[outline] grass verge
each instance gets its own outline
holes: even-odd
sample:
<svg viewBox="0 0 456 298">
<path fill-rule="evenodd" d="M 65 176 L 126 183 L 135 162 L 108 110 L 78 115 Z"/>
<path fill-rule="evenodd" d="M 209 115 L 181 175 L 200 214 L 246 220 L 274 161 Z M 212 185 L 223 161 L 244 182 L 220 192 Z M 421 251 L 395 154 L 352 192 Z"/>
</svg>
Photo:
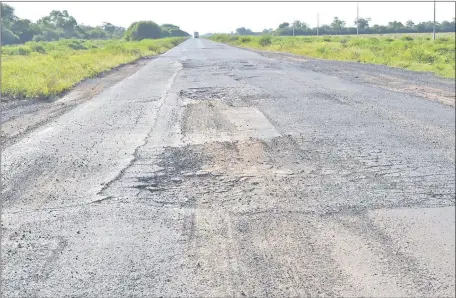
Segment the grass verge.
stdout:
<svg viewBox="0 0 456 298">
<path fill-rule="evenodd" d="M 142 57 L 161 54 L 174 47 L 185 40 L 185 38 L 166 38 L 154 40 L 145 40 L 134 42 L 130 42 L 118 40 L 62 40 L 54 42 L 31 42 L 18 46 L 2 46 L 2 63 L 1 67 L 2 83 L 1 90 L 4 97 L 12 99 L 31 98 L 48 98 L 65 92 L 84 79 L 93 77 L 110 70 L 120 65 L 132 62 Z"/>
<path fill-rule="evenodd" d="M 418 71 L 432 72 L 442 77 L 455 78 L 455 34 L 442 34 L 434 41 L 427 35 L 392 35 L 338 36 L 289 37 L 279 36 L 237 36 L 222 34 L 210 36 L 212 40 L 237 46 L 248 48 L 279 52 L 285 52 L 315 58 L 378 64 Z"/>
</svg>

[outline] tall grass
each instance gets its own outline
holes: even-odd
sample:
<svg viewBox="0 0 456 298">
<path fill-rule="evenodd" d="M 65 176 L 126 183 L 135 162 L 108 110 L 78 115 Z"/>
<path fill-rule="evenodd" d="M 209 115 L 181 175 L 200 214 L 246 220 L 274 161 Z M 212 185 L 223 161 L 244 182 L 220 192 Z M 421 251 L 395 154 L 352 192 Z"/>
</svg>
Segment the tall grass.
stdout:
<svg viewBox="0 0 456 298">
<path fill-rule="evenodd" d="M 411 70 L 432 72 L 442 77 L 455 78 L 455 34 L 443 34 L 434 41 L 427 35 L 389 35 L 343 36 L 284 37 L 280 36 L 269 37 L 270 41 L 260 36 L 241 37 L 229 35 L 215 35 L 211 37 L 212 40 L 243 47 L 281 52 L 286 52 L 304 56 L 326 59 L 388 65 L 388 66 L 405 68 Z"/>
<path fill-rule="evenodd" d="M 2 46 L 2 84 L 1 88 L 3 96 L 11 98 L 46 98 L 53 95 L 57 95 L 67 90 L 85 78 L 90 78 L 120 65 L 134 61 L 144 56 L 156 55 L 164 52 L 182 42 L 186 38 L 166 38 L 155 40 L 144 40 L 136 42 L 131 42 L 115 40 L 62 40 L 54 42 L 31 42 L 18 46 Z"/>
</svg>

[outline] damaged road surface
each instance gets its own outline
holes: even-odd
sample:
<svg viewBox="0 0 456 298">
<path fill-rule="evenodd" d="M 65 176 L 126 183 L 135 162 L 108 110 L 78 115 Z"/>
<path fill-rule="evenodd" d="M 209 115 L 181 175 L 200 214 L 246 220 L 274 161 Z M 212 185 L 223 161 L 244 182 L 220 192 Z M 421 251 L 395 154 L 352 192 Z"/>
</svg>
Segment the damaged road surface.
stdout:
<svg viewBox="0 0 456 298">
<path fill-rule="evenodd" d="M 333 296 L 430 297 L 455 296 L 455 106 L 415 94 L 376 86 L 372 77 L 354 80 L 309 68 L 301 62 L 281 60 L 201 39 L 190 39 L 146 65 L 134 74 L 3 148 L 2 157 L 2 292 L 5 297 L 236 297 L 269 296 L 274 297 Z M 446 88 L 455 84 L 443 79 L 433 79 Z"/>
</svg>

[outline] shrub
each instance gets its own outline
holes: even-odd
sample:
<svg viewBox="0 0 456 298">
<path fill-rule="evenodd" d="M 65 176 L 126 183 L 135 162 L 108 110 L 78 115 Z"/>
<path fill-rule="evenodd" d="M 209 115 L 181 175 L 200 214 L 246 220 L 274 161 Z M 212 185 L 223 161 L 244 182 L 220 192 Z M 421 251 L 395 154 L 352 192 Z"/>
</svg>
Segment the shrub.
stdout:
<svg viewBox="0 0 456 298">
<path fill-rule="evenodd" d="M 259 40 L 259 44 L 264 47 L 269 45 L 273 42 L 272 41 L 270 36 L 262 36 Z"/>
<path fill-rule="evenodd" d="M 180 39 L 175 38 L 171 40 L 171 44 L 175 46 L 179 45 L 181 43 L 181 39 Z"/>
<path fill-rule="evenodd" d="M 131 55 L 138 57 L 141 57 L 142 55 L 141 50 L 136 48 L 134 49 L 133 49 L 130 51 Z"/>
<path fill-rule="evenodd" d="M 369 42 L 373 44 L 377 44 L 380 40 L 378 38 L 374 37 L 370 38 L 369 37 Z"/>
<path fill-rule="evenodd" d="M 441 37 L 437 39 L 437 42 L 440 43 L 448 42 L 451 40 L 447 37 Z M 430 41 L 430 38 L 429 39 Z"/>
<path fill-rule="evenodd" d="M 87 49 L 81 41 L 76 40 L 72 40 L 67 46 L 72 49 L 75 50 L 85 50 Z"/>
<path fill-rule="evenodd" d="M 45 41 L 47 41 L 46 37 L 42 35 L 35 35 L 32 40 L 36 42 Z"/>
<path fill-rule="evenodd" d="M 42 54 L 46 53 L 46 50 L 42 45 L 38 44 L 34 44 L 30 45 L 30 47 L 33 52 L 42 53 Z"/>
<path fill-rule="evenodd" d="M 17 55 L 21 55 L 26 56 L 30 54 L 31 52 L 31 50 L 27 48 L 21 47 L 17 48 L 17 49 L 15 53 Z"/>
<path fill-rule="evenodd" d="M 318 53 L 323 54 L 325 54 L 327 51 L 326 47 L 322 46 L 320 47 L 319 47 L 316 49 Z"/>
<path fill-rule="evenodd" d="M 414 38 L 410 36 L 403 36 L 401 39 L 405 41 L 410 41 L 414 40 Z"/>
<path fill-rule="evenodd" d="M 250 42 L 251 40 L 251 38 L 247 36 L 244 36 L 240 38 L 240 41 L 243 43 Z"/>
<path fill-rule="evenodd" d="M 149 45 L 148 48 L 148 50 L 154 52 L 158 52 L 159 47 L 156 45 Z"/>
<path fill-rule="evenodd" d="M 436 61 L 438 57 L 433 53 L 427 51 L 423 49 L 416 48 L 412 50 L 412 58 L 420 63 L 425 63 L 432 64 Z"/>
<path fill-rule="evenodd" d="M 232 42 L 237 41 L 238 41 L 239 37 L 240 36 L 231 36 L 229 39 L 229 41 L 234 41 Z"/>
</svg>

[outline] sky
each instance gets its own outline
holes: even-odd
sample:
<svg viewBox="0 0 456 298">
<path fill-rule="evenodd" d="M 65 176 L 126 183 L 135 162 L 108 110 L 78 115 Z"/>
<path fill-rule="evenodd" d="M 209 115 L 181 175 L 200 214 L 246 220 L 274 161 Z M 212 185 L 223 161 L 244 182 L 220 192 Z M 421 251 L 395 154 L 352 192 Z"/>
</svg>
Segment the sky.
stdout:
<svg viewBox="0 0 456 298">
<path fill-rule="evenodd" d="M 347 26 L 352 26 L 356 17 L 356 2 L 347 2 L 337 1 L 335 2 L 221 2 L 97 2 L 5 2 L 14 7 L 17 16 L 35 21 L 42 17 L 48 15 L 51 10 L 66 10 L 81 24 L 95 26 L 107 22 L 120 26 L 127 27 L 133 22 L 143 20 L 151 20 L 159 24 L 170 23 L 180 26 L 181 29 L 190 33 L 197 31 L 201 34 L 210 33 L 233 32 L 239 27 L 246 27 L 256 32 L 271 28 L 276 29 L 280 23 L 299 20 L 308 24 L 314 28 L 317 24 L 317 12 L 320 17 L 320 24 L 330 24 L 335 16 L 347 22 Z M 370 24 L 386 25 L 390 21 L 396 20 L 405 23 L 408 19 L 417 22 L 433 20 L 433 2 L 369 2 L 359 2 L 359 17 L 371 18 Z M 452 20 L 455 16 L 455 2 L 436 2 L 436 21 Z"/>
</svg>

